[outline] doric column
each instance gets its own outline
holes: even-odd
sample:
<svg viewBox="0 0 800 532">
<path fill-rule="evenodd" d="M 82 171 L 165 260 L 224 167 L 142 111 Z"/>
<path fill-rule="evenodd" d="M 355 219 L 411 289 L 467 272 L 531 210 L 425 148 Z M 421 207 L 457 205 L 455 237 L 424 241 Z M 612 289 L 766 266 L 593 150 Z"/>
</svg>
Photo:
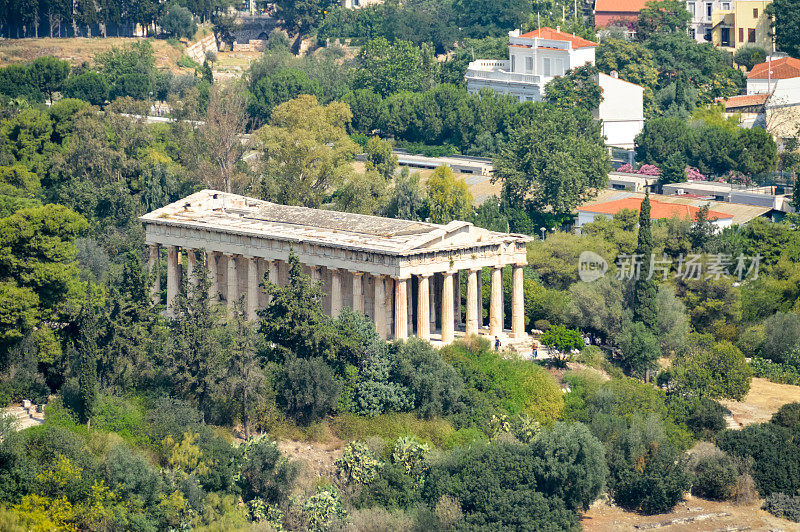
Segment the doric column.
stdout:
<svg viewBox="0 0 800 532">
<path fill-rule="evenodd" d="M 422 339 L 426 340 L 430 339 L 430 307 L 429 303 L 430 293 L 430 282 L 431 274 L 423 274 L 418 277 L 418 291 L 417 332 L 417 336 Z"/>
<path fill-rule="evenodd" d="M 353 300 L 352 307 L 355 312 L 364 314 L 364 305 L 363 282 L 363 272 L 352 272 L 352 292 Z"/>
<path fill-rule="evenodd" d="M 160 302 L 160 294 L 161 288 L 159 270 L 159 255 L 160 249 L 158 244 L 149 244 L 149 255 L 148 260 L 151 285 L 150 290 L 151 301 L 153 305 L 158 305 Z"/>
<path fill-rule="evenodd" d="M 408 278 L 396 278 L 394 283 L 395 287 L 395 338 L 405 340 L 408 336 L 408 312 L 407 295 Z"/>
<path fill-rule="evenodd" d="M 233 311 L 235 302 L 238 298 L 238 274 L 235 255 L 233 254 L 226 254 L 227 260 L 227 306 L 231 315 Z"/>
<path fill-rule="evenodd" d="M 339 269 L 331 269 L 331 300 L 330 298 L 331 306 L 331 316 L 335 318 L 339 316 L 342 308 L 342 303 L 343 297 L 342 290 L 341 273 Z"/>
<path fill-rule="evenodd" d="M 257 259 L 253 257 L 247 257 L 247 314 L 248 320 L 255 321 L 257 316 L 259 289 L 258 264 Z"/>
<path fill-rule="evenodd" d="M 499 335 L 502 331 L 503 327 L 502 320 L 502 268 L 498 266 L 492 268 L 491 279 L 490 314 L 490 329 L 489 334 L 493 337 Z"/>
<path fill-rule="evenodd" d="M 180 254 L 178 248 L 175 246 L 168 246 L 168 252 L 167 275 L 167 293 L 166 312 L 168 316 L 174 316 L 175 303 L 175 299 L 177 295 L 180 282 L 179 273 L 179 260 Z"/>
<path fill-rule="evenodd" d="M 524 301 L 523 278 L 523 267 L 520 265 L 514 265 L 512 271 L 512 333 L 516 339 L 525 335 L 524 324 Z"/>
<path fill-rule="evenodd" d="M 381 338 L 386 339 L 387 337 L 387 329 L 386 325 L 387 317 L 385 300 L 386 300 L 384 277 L 383 275 L 376 275 L 374 278 L 374 319 L 377 332 Z"/>
<path fill-rule="evenodd" d="M 219 301 L 218 269 L 218 253 L 211 251 L 213 252 L 206 252 L 206 260 L 209 278 L 209 299 L 213 304 Z"/>
<path fill-rule="evenodd" d="M 460 283 L 461 276 L 461 272 L 457 271 L 454 275 L 454 322 L 456 327 L 460 326 L 461 322 L 461 281 Z"/>
<path fill-rule="evenodd" d="M 442 342 L 449 343 L 453 341 L 454 337 L 454 305 L 453 272 L 443 272 L 442 295 L 441 320 L 441 332 Z"/>
<path fill-rule="evenodd" d="M 321 276 L 320 267 L 318 266 L 310 266 L 310 276 L 313 282 L 317 282 L 321 281 Z"/>
<path fill-rule="evenodd" d="M 478 314 L 480 309 L 479 304 L 478 281 L 478 277 L 480 273 L 480 269 L 472 269 L 468 271 L 467 278 L 466 322 L 465 331 L 466 336 L 473 334 L 477 334 L 479 325 Z"/>
<path fill-rule="evenodd" d="M 186 272 L 187 276 L 187 295 L 191 296 L 198 283 L 196 276 L 197 259 L 196 250 L 192 249 L 186 249 L 187 261 L 187 268 Z"/>
<path fill-rule="evenodd" d="M 439 308 L 436 304 L 437 292 L 439 288 L 436 274 L 432 274 L 431 278 L 429 282 L 429 291 L 430 295 L 429 302 L 430 326 L 430 331 L 432 332 L 436 330 L 437 313 L 435 309 Z"/>
</svg>

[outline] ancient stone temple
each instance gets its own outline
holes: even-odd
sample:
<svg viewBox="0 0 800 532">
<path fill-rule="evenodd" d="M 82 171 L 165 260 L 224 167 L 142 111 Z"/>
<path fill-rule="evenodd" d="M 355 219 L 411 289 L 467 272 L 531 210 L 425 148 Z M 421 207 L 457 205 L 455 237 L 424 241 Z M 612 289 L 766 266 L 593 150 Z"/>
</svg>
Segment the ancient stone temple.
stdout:
<svg viewBox="0 0 800 532">
<path fill-rule="evenodd" d="M 167 247 L 167 314 L 172 312 L 183 274 L 191 283 L 201 251 L 205 256 L 213 298 L 230 306 L 244 296 L 249 318 L 255 320 L 257 310 L 268 303 L 268 297 L 259 286 L 264 276 L 278 285 L 287 283 L 289 254 L 292 249 L 313 279 L 322 283 L 324 310 L 334 317 L 346 306 L 371 318 L 382 338 L 407 338 L 411 333 L 425 339 L 451 342 L 457 332 L 524 337 L 523 273 L 528 237 L 489 231 L 458 220 L 444 225 L 281 205 L 207 189 L 140 217 L 146 228 L 146 240 L 150 248 L 150 264 L 153 269 L 161 257 L 160 247 Z M 512 266 L 512 308 L 511 331 L 503 331 L 503 266 Z M 481 271 L 484 267 L 491 270 L 491 283 L 488 328 L 484 327 Z M 466 307 L 462 324 L 461 275 L 466 276 Z M 158 298 L 160 286 L 157 280 L 152 292 Z"/>
</svg>

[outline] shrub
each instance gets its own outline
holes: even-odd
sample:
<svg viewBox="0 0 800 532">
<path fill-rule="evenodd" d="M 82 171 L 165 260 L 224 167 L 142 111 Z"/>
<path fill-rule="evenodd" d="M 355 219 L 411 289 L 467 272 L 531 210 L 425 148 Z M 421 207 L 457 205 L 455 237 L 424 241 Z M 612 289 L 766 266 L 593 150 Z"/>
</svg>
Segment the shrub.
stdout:
<svg viewBox="0 0 800 532">
<path fill-rule="evenodd" d="M 716 402 L 707 398 L 704 398 L 693 401 L 690 407 L 690 412 L 686 419 L 686 425 L 690 428 L 697 438 L 710 439 L 717 433 L 726 428 L 726 422 L 724 416 L 727 411 L 723 406 Z"/>
<path fill-rule="evenodd" d="M 282 454 L 275 443 L 262 436 L 250 440 L 243 445 L 243 458 L 239 482 L 244 500 L 249 501 L 257 498 L 271 504 L 281 503 L 286 497 L 296 476 L 298 470 L 295 464 L 289 462 Z"/>
<path fill-rule="evenodd" d="M 167 11 L 161 18 L 159 22 L 163 32 L 168 36 L 191 39 L 197 31 L 197 25 L 189 9 L 176 4 L 172 4 L 167 9 Z"/>
<path fill-rule="evenodd" d="M 794 365 L 783 363 L 777 363 L 770 360 L 759 357 L 753 357 L 750 362 L 754 376 L 768 379 L 773 382 L 785 384 L 800 385 L 800 369 Z"/>
<path fill-rule="evenodd" d="M 783 493 L 775 493 L 766 498 L 762 508 L 772 514 L 794 522 L 800 522 L 800 495 L 796 495 L 791 497 Z"/>
<path fill-rule="evenodd" d="M 432 467 L 424 488 L 424 498 L 431 506 L 441 500 L 441 496 L 449 496 L 459 504 L 463 512 L 465 529 L 537 529 L 570 530 L 578 526 L 577 516 L 564 501 L 555 494 L 565 488 L 580 492 L 584 482 L 594 483 L 594 479 L 586 479 L 574 475 L 580 470 L 561 462 L 565 455 L 556 452 L 550 461 L 543 461 L 540 454 L 530 446 L 510 443 L 494 443 L 455 450 L 450 457 Z M 578 462 L 588 458 L 579 455 L 573 458 Z M 536 491 L 540 486 L 544 491 Z M 560 466 L 567 466 L 565 471 Z"/>
<path fill-rule="evenodd" d="M 564 404 L 563 394 L 551 375 L 543 368 L 527 360 L 502 358 L 498 353 L 490 349 L 487 342 L 471 345 L 464 342 L 456 342 L 442 349 L 442 357 L 452 364 L 461 375 L 465 385 L 465 398 L 470 399 L 466 409 L 456 416 L 461 425 L 467 426 L 471 424 L 486 426 L 493 413 L 493 409 L 501 409 L 510 414 L 525 413 L 542 423 L 548 424 L 561 416 Z"/>
<path fill-rule="evenodd" d="M 550 328 L 551 324 L 548 320 L 544 319 L 539 319 L 534 321 L 534 328 L 539 330 L 543 332 L 547 332 Z"/>
<path fill-rule="evenodd" d="M 350 532 L 382 532 L 396 530 L 413 530 L 413 519 L 408 515 L 401 511 L 397 511 L 391 512 L 383 508 L 377 507 L 366 509 L 353 511 L 341 525 L 332 529 L 333 531 Z"/>
<path fill-rule="evenodd" d="M 412 436 L 399 438 L 395 443 L 392 455 L 392 461 L 396 464 L 402 467 L 403 472 L 415 478 L 420 478 L 427 472 L 428 466 L 428 457 L 430 450 L 430 446 L 426 443 L 422 443 Z"/>
<path fill-rule="evenodd" d="M 722 453 L 716 453 L 712 455 L 699 458 L 694 467 L 694 482 L 692 488 L 692 494 L 703 498 L 715 500 L 729 500 L 735 495 L 738 477 L 738 468 L 730 456 Z"/>
<path fill-rule="evenodd" d="M 741 351 L 729 342 L 719 342 L 711 350 L 701 349 L 686 357 L 682 357 L 676 364 L 675 370 L 677 387 L 685 391 L 712 398 L 728 398 L 736 400 L 742 400 L 749 390 L 752 371 Z"/>
<path fill-rule="evenodd" d="M 418 479 L 406 474 L 403 465 L 392 463 L 385 463 L 378 474 L 373 480 L 361 493 L 356 501 L 357 506 L 362 507 L 379 506 L 389 509 L 407 509 L 415 506 L 421 501 L 421 485 Z"/>
<path fill-rule="evenodd" d="M 412 338 L 404 343 L 398 343 L 393 346 L 396 351 L 395 362 L 396 366 L 392 371 L 392 380 L 407 388 L 414 398 L 414 407 L 418 414 L 425 418 L 447 414 L 454 411 L 458 406 L 463 384 L 455 369 L 445 362 L 437 351 L 429 343 L 416 338 Z"/>
<path fill-rule="evenodd" d="M 776 492 L 795 493 L 800 487 L 800 443 L 792 430 L 773 423 L 751 424 L 740 430 L 724 430 L 717 439 L 719 447 L 731 456 L 745 458 L 751 457 L 753 460 L 752 475 L 760 495 L 764 497 Z"/>
<path fill-rule="evenodd" d="M 793 430 L 796 434 L 800 433 L 800 403 L 796 402 L 783 405 L 771 418 L 770 422 L 787 428 Z"/>
<path fill-rule="evenodd" d="M 784 362 L 789 354 L 796 349 L 800 348 L 800 315 L 793 313 L 778 312 L 765 320 L 764 325 L 764 340 L 760 352 L 760 356 L 778 363 Z"/>
<path fill-rule="evenodd" d="M 277 377 L 278 381 L 279 398 L 288 415 L 303 424 L 307 424 L 319 419 L 329 412 L 336 403 L 339 395 L 339 387 L 331 370 L 322 358 L 317 357 L 305 359 L 292 357 L 286 360 Z"/>
<path fill-rule="evenodd" d="M 319 489 L 317 493 L 309 498 L 303 506 L 303 511 L 308 522 L 308 529 L 314 532 L 325 530 L 343 519 L 346 515 L 339 493 L 335 488 L 331 487 L 326 489 Z"/>
<path fill-rule="evenodd" d="M 684 492 L 689 488 L 690 479 L 684 463 L 680 460 L 676 461 L 676 454 L 665 447 L 657 447 L 647 456 L 643 457 L 644 467 L 638 465 L 621 470 L 613 485 L 614 501 L 624 508 L 642 513 L 646 515 L 669 512 L 683 497 Z"/>
</svg>

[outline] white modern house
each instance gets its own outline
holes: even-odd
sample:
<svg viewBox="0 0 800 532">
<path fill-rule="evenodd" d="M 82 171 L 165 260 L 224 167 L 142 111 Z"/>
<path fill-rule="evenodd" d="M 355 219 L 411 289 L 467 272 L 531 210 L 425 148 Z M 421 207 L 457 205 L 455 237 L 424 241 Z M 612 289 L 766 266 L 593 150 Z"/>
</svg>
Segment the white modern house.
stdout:
<svg viewBox="0 0 800 532">
<path fill-rule="evenodd" d="M 522 35 L 518 29 L 509 33 L 509 60 L 477 60 L 470 63 L 465 76 L 468 91 L 474 94 L 487 87 L 497 93 L 512 95 L 518 98 L 520 102 L 543 100 L 546 84 L 558 76 L 566 74 L 569 70 L 588 64 L 595 65 L 595 49 L 599 44 L 574 35 L 545 27 Z M 643 107 L 643 87 L 621 80 L 617 76 L 600 73 L 597 80 L 603 92 L 603 100 L 594 114 L 595 118 L 603 121 L 603 133 L 607 138 L 607 145 L 630 149 L 634 147 L 634 138 L 641 131 L 644 122 Z"/>
</svg>

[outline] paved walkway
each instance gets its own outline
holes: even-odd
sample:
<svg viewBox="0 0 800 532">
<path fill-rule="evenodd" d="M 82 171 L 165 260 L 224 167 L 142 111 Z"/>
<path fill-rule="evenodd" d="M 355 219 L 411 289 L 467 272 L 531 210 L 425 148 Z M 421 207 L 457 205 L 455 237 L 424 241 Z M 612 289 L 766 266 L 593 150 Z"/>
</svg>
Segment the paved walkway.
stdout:
<svg viewBox="0 0 800 532">
<path fill-rule="evenodd" d="M 44 423 L 44 412 L 38 413 L 35 410 L 35 405 L 24 407 L 20 405 L 16 405 L 5 408 L 0 411 L 0 415 L 14 418 L 15 429 L 19 431 L 34 426 L 39 425 Z"/>
</svg>

